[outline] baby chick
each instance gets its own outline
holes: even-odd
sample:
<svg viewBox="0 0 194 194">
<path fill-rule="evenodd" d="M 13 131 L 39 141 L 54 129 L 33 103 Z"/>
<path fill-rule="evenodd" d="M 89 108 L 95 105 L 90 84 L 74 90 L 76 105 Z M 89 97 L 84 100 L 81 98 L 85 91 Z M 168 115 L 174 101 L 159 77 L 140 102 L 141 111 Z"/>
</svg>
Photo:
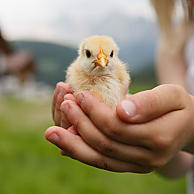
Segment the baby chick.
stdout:
<svg viewBox="0 0 194 194">
<path fill-rule="evenodd" d="M 118 55 L 118 48 L 115 42 L 110 37 L 102 36 L 91 36 L 83 41 L 80 46 L 78 58 L 71 64 L 67 70 L 66 78 L 66 82 L 67 82 L 71 85 L 72 89 L 75 94 L 81 91 L 88 91 L 97 97 L 103 102 L 110 106 L 110 107 L 115 108 L 118 102 L 123 99 L 126 94 L 127 94 L 130 81 L 130 77 L 126 70 L 125 64 L 119 60 Z"/>
</svg>

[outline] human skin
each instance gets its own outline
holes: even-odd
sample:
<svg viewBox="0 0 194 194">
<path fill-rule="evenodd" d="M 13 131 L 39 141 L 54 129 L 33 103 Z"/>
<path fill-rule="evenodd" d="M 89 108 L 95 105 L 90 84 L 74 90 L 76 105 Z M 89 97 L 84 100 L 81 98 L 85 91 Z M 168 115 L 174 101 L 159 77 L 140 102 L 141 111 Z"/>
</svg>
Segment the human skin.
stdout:
<svg viewBox="0 0 194 194">
<path fill-rule="evenodd" d="M 192 117 L 194 110 L 194 103 L 193 96 L 189 95 L 183 88 L 176 85 L 170 84 L 162 85 L 151 90 L 138 93 L 134 95 L 127 95 L 125 100 L 119 103 L 116 110 L 112 109 L 87 92 L 82 92 L 74 97 L 71 93 L 69 84 L 59 83 L 55 91 L 53 103 L 54 120 L 58 126 L 50 127 L 45 134 L 46 139 L 53 143 L 61 149 L 63 154 L 70 157 L 90 165 L 107 170 L 119 172 L 124 172 L 147 173 L 157 169 L 161 168 L 176 156 L 177 152 L 182 149 L 186 149 L 186 151 L 192 153 L 194 149 L 192 145 L 194 137 L 194 121 Z M 63 102 L 62 95 L 65 95 L 65 101 Z"/>
<path fill-rule="evenodd" d="M 136 169 L 137 171 L 142 173 L 151 171 L 155 168 L 161 175 L 173 178 L 183 176 L 187 171 L 193 167 L 193 152 L 194 148 L 193 143 L 193 119 L 191 118 L 193 114 L 193 96 L 190 96 L 185 90 L 175 85 L 179 85 L 187 89 L 187 84 L 185 78 L 187 65 L 184 58 L 184 47 L 190 32 L 189 26 L 185 26 L 178 29 L 176 35 L 178 38 L 175 37 L 177 47 L 174 53 L 171 52 L 172 48 L 159 47 L 157 58 L 157 69 L 161 85 L 170 83 L 173 85 L 167 85 L 161 86 L 155 90 L 147 91 L 131 96 L 127 96 L 126 101 L 136 99 L 132 102 L 137 102 L 136 111 L 142 113 L 135 117 L 130 116 L 131 111 L 123 109 L 122 102 L 118 105 L 116 114 L 117 116 L 114 121 L 118 118 L 123 121 L 133 130 L 138 125 L 141 130 L 139 131 L 139 135 L 142 135 L 142 139 L 153 144 L 145 148 L 150 148 L 150 159 L 147 151 L 145 155 L 141 155 L 146 163 L 140 165 L 145 169 Z M 64 113 L 65 107 L 70 103 L 78 103 L 76 99 L 73 95 L 69 94 L 64 97 L 67 101 L 61 105 L 63 98 L 59 98 L 57 97 L 59 93 L 65 95 L 65 88 L 62 93 L 59 92 L 59 87 L 70 88 L 67 84 L 60 83 L 56 88 L 54 102 L 58 102 L 58 110 L 54 109 L 54 119 L 57 125 L 68 129 L 66 132 L 68 131 L 82 138 L 83 142 L 87 142 L 86 148 L 89 144 L 92 149 L 99 152 L 95 164 L 89 156 L 89 154 L 84 157 L 83 153 L 73 155 L 68 153 L 67 150 L 71 147 L 66 142 L 53 142 L 58 146 L 64 150 L 62 153 L 86 163 L 102 168 L 115 171 L 122 171 L 121 167 L 122 163 L 117 163 L 117 165 L 113 167 L 109 158 L 113 158 L 117 155 L 117 161 L 123 161 L 124 158 L 129 160 L 128 165 L 131 161 L 139 164 L 140 161 L 136 160 L 138 158 L 132 158 L 133 154 L 131 156 L 123 154 L 121 157 L 124 149 L 118 154 L 118 147 L 111 146 L 109 141 L 102 141 L 105 139 L 100 140 L 99 136 L 94 137 L 94 142 L 98 141 L 95 146 L 87 134 L 87 130 L 80 129 L 76 130 L 73 127 L 67 128 L 73 124 L 72 119 L 67 119 L 68 115 L 72 114 L 72 110 L 68 111 L 68 113 Z M 102 119 L 108 126 L 101 127 L 95 126 L 105 137 L 120 143 L 124 139 L 115 137 L 111 132 L 115 131 L 116 128 L 111 128 L 115 123 L 109 125 L 102 117 Z M 62 128 L 52 127 L 45 133 L 47 139 L 54 140 L 49 136 L 56 132 L 63 141 L 67 140 L 67 135 L 61 136 Z M 126 144 L 132 144 L 133 140 L 136 140 L 141 143 L 138 138 L 138 134 L 134 135 L 136 129 L 130 138 L 126 133 L 125 140 L 129 138 Z M 76 145 L 71 144 L 74 151 L 79 151 Z M 183 106 L 185 108 L 176 110 L 178 104 Z M 194 6 L 194 0 L 189 0 L 192 5 Z M 87 112 L 81 105 L 83 113 Z M 147 136 L 142 133 L 146 131 L 147 127 Z M 132 172 L 130 168 L 132 166 L 128 166 L 129 168 L 127 171 Z M 170 89 L 164 92 L 164 87 Z M 94 99 L 90 102 L 97 103 Z M 110 157 L 104 159 L 104 155 Z M 102 128 L 108 129 L 105 132 Z M 170 95 L 172 99 L 167 99 Z M 83 106 L 87 108 L 87 103 Z M 188 134 L 184 135 L 188 132 L 190 135 L 190 139 Z M 98 119 L 101 118 L 98 114 Z M 105 111 L 107 110 L 100 107 Z M 111 134 L 107 133 L 108 130 Z M 109 154 L 110 150 L 112 155 Z M 125 129 L 128 130 L 127 126 Z M 125 105 L 127 104 L 125 100 Z M 90 115 L 88 117 L 90 120 Z M 138 146 L 142 147 L 143 145 Z"/>
</svg>

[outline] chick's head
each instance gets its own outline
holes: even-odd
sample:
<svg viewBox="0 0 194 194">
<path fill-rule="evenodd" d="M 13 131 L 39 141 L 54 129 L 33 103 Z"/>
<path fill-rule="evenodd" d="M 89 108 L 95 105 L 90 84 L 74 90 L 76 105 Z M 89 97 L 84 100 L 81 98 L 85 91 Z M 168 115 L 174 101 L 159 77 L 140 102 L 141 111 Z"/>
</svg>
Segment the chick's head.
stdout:
<svg viewBox="0 0 194 194">
<path fill-rule="evenodd" d="M 81 68 L 88 73 L 92 74 L 96 74 L 111 73 L 118 60 L 117 53 L 118 55 L 118 50 L 119 50 L 116 44 L 113 40 L 112 38 L 104 36 L 91 36 L 83 41 L 80 46 L 79 55 L 79 63 Z"/>
</svg>

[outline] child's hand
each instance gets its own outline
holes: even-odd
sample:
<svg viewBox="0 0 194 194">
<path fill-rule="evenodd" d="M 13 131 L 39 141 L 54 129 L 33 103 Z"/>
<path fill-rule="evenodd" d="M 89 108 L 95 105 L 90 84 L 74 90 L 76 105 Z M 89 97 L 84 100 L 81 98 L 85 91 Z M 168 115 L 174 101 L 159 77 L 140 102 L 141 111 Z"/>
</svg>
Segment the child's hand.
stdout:
<svg viewBox="0 0 194 194">
<path fill-rule="evenodd" d="M 48 129 L 45 135 L 47 139 L 56 145 L 64 151 L 66 155 L 85 163 L 101 168 L 113 171 L 126 172 L 132 172 L 147 173 L 166 164 L 175 154 L 179 150 L 192 141 L 194 136 L 194 123 L 193 119 L 194 109 L 194 104 L 191 96 L 186 93 L 183 89 L 177 86 L 169 85 L 163 85 L 152 90 L 146 91 L 133 95 L 129 96 L 117 106 L 117 111 L 114 111 L 106 105 L 98 101 L 98 99 L 86 92 L 82 92 L 76 96 L 76 100 L 79 106 L 73 100 L 68 100 L 62 103 L 61 109 L 68 122 L 78 130 L 79 135 L 75 135 L 64 129 L 59 127 L 52 127 Z"/>
<path fill-rule="evenodd" d="M 67 128 L 71 126 L 71 125 L 67 120 L 63 113 L 60 109 L 62 103 L 66 100 L 74 100 L 74 98 L 72 94 L 71 86 L 68 83 L 60 82 L 58 84 L 57 82 L 56 88 L 54 92 L 53 98 L 52 111 L 53 120 L 54 120 L 56 126 L 60 126 L 64 128 Z M 63 98 L 66 96 L 67 99 Z"/>
</svg>

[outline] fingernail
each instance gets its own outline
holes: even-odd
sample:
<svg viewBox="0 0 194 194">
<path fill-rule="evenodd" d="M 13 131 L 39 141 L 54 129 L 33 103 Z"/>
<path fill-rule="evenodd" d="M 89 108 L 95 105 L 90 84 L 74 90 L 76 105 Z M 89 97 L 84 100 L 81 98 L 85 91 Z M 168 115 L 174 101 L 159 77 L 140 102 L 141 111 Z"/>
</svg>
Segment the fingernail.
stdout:
<svg viewBox="0 0 194 194">
<path fill-rule="evenodd" d="M 135 115 L 136 113 L 136 109 L 135 105 L 132 101 L 128 100 L 123 100 L 121 103 L 121 105 L 126 114 L 131 117 Z"/>
<path fill-rule="evenodd" d="M 64 97 L 64 100 L 69 100 L 68 97 L 70 95 L 66 94 Z"/>
<path fill-rule="evenodd" d="M 59 140 L 59 138 L 57 134 L 55 133 L 51 134 L 47 139 L 52 143 L 57 144 Z"/>
<path fill-rule="evenodd" d="M 72 100 L 72 94 L 67 94 L 64 96 L 64 100 Z"/>
<path fill-rule="evenodd" d="M 79 104 L 80 103 L 81 103 L 84 97 L 83 93 L 79 93 L 76 97 L 76 98 Z"/>
</svg>

